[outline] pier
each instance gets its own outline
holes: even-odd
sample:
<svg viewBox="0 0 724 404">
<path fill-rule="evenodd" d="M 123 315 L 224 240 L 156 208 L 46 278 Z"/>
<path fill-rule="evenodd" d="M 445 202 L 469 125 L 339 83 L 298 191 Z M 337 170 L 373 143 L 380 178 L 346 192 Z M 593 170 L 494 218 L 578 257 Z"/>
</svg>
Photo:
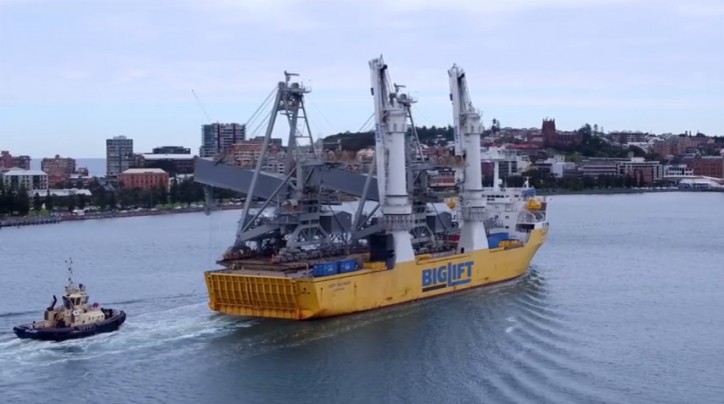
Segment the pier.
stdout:
<svg viewBox="0 0 724 404">
<path fill-rule="evenodd" d="M 0 228 L 5 227 L 35 225 L 48 224 L 59 223 L 63 220 L 61 217 L 53 216 L 36 217 L 30 217 L 8 218 L 0 219 Z"/>
</svg>

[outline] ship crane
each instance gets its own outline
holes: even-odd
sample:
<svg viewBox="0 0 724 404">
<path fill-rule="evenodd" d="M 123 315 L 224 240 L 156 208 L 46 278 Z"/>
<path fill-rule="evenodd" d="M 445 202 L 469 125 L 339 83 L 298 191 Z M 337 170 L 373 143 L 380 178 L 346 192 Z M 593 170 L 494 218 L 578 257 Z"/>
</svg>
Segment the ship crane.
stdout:
<svg viewBox="0 0 724 404">
<path fill-rule="evenodd" d="M 453 107 L 453 117 L 456 155 L 462 155 L 464 160 L 463 188 L 461 203 L 462 228 L 457 252 L 464 253 L 488 248 L 485 226 L 485 214 L 486 200 L 483 195 L 481 165 L 481 147 L 480 143 L 482 128 L 480 113 L 474 108 L 469 96 L 464 70 L 455 65 L 449 70 L 450 96 Z"/>
<path fill-rule="evenodd" d="M 381 56 L 369 62 L 371 74 L 371 92 L 374 99 L 375 123 L 375 150 L 377 169 L 378 190 L 386 229 L 392 236 L 395 255 L 394 264 L 413 261 L 414 257 L 410 231 L 414 225 L 412 214 L 412 206 L 407 192 L 406 159 L 406 151 L 405 140 L 407 129 L 407 109 L 403 101 L 409 98 L 404 94 L 399 94 L 400 86 L 395 85 L 395 91 L 390 93 L 387 66 Z"/>
</svg>

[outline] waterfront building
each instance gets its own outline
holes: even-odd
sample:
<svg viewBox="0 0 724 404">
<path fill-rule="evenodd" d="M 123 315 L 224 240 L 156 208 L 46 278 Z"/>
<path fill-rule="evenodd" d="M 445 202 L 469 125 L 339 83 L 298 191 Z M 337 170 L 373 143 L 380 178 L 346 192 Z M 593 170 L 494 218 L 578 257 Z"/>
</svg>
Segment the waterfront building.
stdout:
<svg viewBox="0 0 724 404">
<path fill-rule="evenodd" d="M 169 185 L 169 177 L 168 173 L 161 169 L 157 168 L 133 168 L 125 170 L 120 176 L 119 181 L 122 188 L 127 189 L 148 189 L 161 188 L 168 189 Z"/>
<path fill-rule="evenodd" d="M 596 158 L 592 157 L 582 161 L 579 166 L 579 170 L 583 175 L 596 177 L 601 175 L 622 176 L 626 176 L 634 178 L 640 185 L 652 184 L 662 179 L 664 173 L 663 166 L 657 161 L 647 161 L 641 157 L 617 158 Z"/>
<path fill-rule="evenodd" d="M 12 168 L 12 169 L 0 171 L 0 175 L 4 185 L 7 188 L 17 190 L 23 186 L 29 193 L 41 192 L 44 193 L 48 190 L 48 175 L 44 172 L 40 170 L 27 170 L 19 168 Z"/>
<path fill-rule="evenodd" d="M 28 155 L 13 156 L 7 151 L 0 151 L 0 168 L 8 168 L 6 169 L 15 168 L 20 168 L 26 170 L 30 170 L 31 166 L 31 159 Z"/>
<path fill-rule="evenodd" d="M 129 139 L 124 136 L 116 136 L 111 139 L 106 139 L 106 178 L 111 182 L 117 182 L 119 175 L 130 168 L 133 162 L 133 140 Z"/>
<path fill-rule="evenodd" d="M 683 176 L 694 176 L 694 171 L 685 164 L 677 164 L 675 165 L 666 165 L 663 167 L 664 173 L 663 172 L 664 177 Z"/>
<path fill-rule="evenodd" d="M 201 140 L 200 157 L 214 157 L 229 149 L 231 145 L 244 141 L 246 138 L 246 125 L 235 123 L 215 123 L 213 124 L 202 125 Z"/>
<path fill-rule="evenodd" d="M 75 159 L 69 158 L 62 158 L 56 154 L 54 158 L 43 158 L 41 162 L 41 170 L 48 175 L 48 183 L 53 186 L 63 183 L 69 179 L 70 175 L 74 173 L 76 169 L 76 163 Z"/>
<path fill-rule="evenodd" d="M 693 174 L 696 175 L 720 178 L 724 178 L 724 156 L 690 156 L 683 158 L 683 162 L 690 168 L 693 170 Z"/>
<path fill-rule="evenodd" d="M 629 160 L 626 158 L 589 158 L 582 161 L 579 166 L 579 171 L 586 176 L 593 176 L 608 175 L 615 176 L 619 175 L 619 171 L 618 164 Z"/>
</svg>

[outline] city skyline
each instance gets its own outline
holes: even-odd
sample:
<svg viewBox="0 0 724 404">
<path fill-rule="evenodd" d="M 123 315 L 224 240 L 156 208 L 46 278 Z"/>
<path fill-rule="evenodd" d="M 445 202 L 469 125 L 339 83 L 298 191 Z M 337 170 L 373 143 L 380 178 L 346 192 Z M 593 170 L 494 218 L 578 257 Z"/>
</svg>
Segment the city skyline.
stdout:
<svg viewBox="0 0 724 404">
<path fill-rule="evenodd" d="M 573 130 L 588 122 L 611 130 L 637 130 L 654 133 L 696 131 L 724 136 L 724 29 L 720 25 L 724 6 L 716 1 L 695 1 L 684 5 L 675 1 L 557 0 L 542 6 L 530 0 L 492 1 L 391 0 L 339 5 L 331 1 L 162 1 L 121 4 L 80 1 L 54 2 L 0 0 L 0 147 L 16 155 L 28 154 L 35 159 L 57 155 L 85 158 L 105 156 L 105 140 L 120 135 L 134 139 L 134 149 L 145 152 L 158 145 L 181 144 L 199 153 L 202 125 L 210 121 L 245 123 L 287 70 L 300 73 L 300 80 L 313 89 L 307 100 L 314 138 L 349 130 L 357 131 L 372 113 L 367 61 L 383 53 L 393 81 L 404 84 L 419 101 L 413 108 L 416 126 L 451 124 L 446 72 L 455 62 L 466 70 L 473 102 L 482 112 L 486 128 L 494 117 L 507 127 L 540 127 L 543 117 L 555 118 L 560 130 Z M 279 119 L 275 136 L 282 136 L 286 123 Z M 190 90 L 194 89 L 204 107 L 198 104 Z"/>
</svg>

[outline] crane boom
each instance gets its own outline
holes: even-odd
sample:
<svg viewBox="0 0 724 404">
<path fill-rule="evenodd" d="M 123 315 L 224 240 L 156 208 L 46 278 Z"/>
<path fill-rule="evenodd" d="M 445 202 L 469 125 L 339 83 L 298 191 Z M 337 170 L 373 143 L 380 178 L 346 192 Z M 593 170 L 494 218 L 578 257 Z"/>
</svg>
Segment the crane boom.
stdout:
<svg viewBox="0 0 724 404">
<path fill-rule="evenodd" d="M 381 56 L 370 61 L 372 93 L 374 99 L 376 140 L 375 151 L 378 184 L 386 228 L 392 235 L 395 254 L 395 264 L 414 260 L 414 252 L 412 247 L 410 231 L 413 227 L 412 208 L 407 192 L 406 157 L 405 137 L 407 130 L 407 110 L 405 106 L 409 98 L 406 94 L 398 94 L 400 86 L 395 86 L 395 93 L 390 92 L 386 65 Z"/>
<path fill-rule="evenodd" d="M 459 246 L 461 252 L 488 248 L 484 222 L 486 201 L 483 196 L 482 183 L 480 139 L 482 130 L 480 113 L 474 108 L 470 99 L 464 70 L 455 65 L 448 71 L 450 83 L 450 96 L 453 106 L 453 120 L 457 143 L 456 148 L 460 147 L 460 153 L 465 159 L 462 201 L 462 215 L 463 223 Z"/>
<path fill-rule="evenodd" d="M 200 108 L 206 117 L 210 124 L 212 121 L 212 120 L 210 116 L 204 107 L 203 103 L 201 101 L 194 90 L 195 89 L 191 89 L 191 91 L 195 98 Z"/>
</svg>

